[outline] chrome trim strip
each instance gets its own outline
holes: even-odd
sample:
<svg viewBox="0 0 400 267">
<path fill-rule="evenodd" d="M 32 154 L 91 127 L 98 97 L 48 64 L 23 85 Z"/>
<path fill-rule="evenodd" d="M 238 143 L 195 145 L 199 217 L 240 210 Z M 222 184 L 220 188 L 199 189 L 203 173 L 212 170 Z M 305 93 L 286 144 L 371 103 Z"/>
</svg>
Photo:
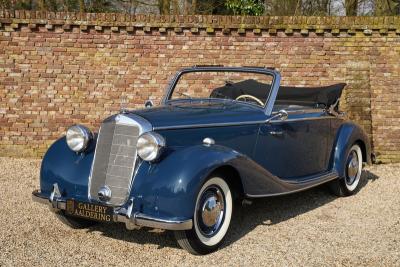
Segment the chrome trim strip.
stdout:
<svg viewBox="0 0 400 267">
<path fill-rule="evenodd" d="M 338 174 L 335 172 L 327 172 L 321 175 L 312 175 L 308 176 L 308 178 L 296 180 L 287 180 L 281 179 L 290 184 L 299 185 L 304 184 L 311 183 L 314 181 L 320 180 L 329 179 L 333 177 L 338 177 Z"/>
<path fill-rule="evenodd" d="M 293 185 L 297 185 L 306 184 L 310 182 L 314 181 L 318 179 L 321 179 L 321 181 L 314 183 L 312 183 L 303 187 L 293 190 L 286 192 L 280 193 L 266 194 L 254 195 L 250 194 L 246 194 L 247 197 L 252 198 L 261 198 L 266 197 L 281 196 L 290 194 L 295 193 L 309 189 L 338 178 L 340 176 L 335 172 L 332 172 L 328 173 L 318 177 L 318 176 L 312 179 L 302 182 L 289 182 L 286 180 L 287 183 Z"/>
<path fill-rule="evenodd" d="M 241 122 L 221 123 L 215 123 L 201 124 L 185 125 L 165 126 L 154 127 L 153 130 L 162 130 L 177 129 L 196 128 L 216 127 L 232 126 L 236 126 L 254 124 L 258 124 L 266 122 L 264 121 L 266 120 L 261 120 L 259 121 L 251 121 Z"/>
<path fill-rule="evenodd" d="M 199 124 L 187 125 L 165 126 L 154 127 L 153 130 L 160 130 L 181 129 L 198 128 L 215 127 L 236 126 L 267 123 L 266 122 L 268 121 L 264 120 L 260 120 L 256 121 L 247 121 L 241 122 L 219 123 Z M 322 117 L 312 117 L 306 118 L 290 119 L 284 120 L 286 121 L 276 120 L 271 121 L 268 123 L 281 123 L 290 122 L 303 121 L 310 120 L 331 119 L 336 119 L 336 117 L 332 116 L 324 116 Z"/>
<path fill-rule="evenodd" d="M 120 213 L 114 211 L 113 218 L 115 222 L 121 222 L 125 223 L 127 228 L 130 229 L 137 227 L 148 227 L 169 230 L 187 230 L 192 229 L 193 223 L 192 219 L 184 220 L 169 220 L 161 219 L 150 216 L 138 212 L 134 213 L 131 217 L 129 209 L 124 212 Z M 41 194 L 40 190 L 36 190 L 32 192 L 32 201 L 49 206 L 53 211 L 62 210 L 66 210 L 66 201 L 62 199 L 54 199 L 55 207 L 49 199 Z"/>
<path fill-rule="evenodd" d="M 288 119 L 283 121 L 279 120 L 274 120 L 269 123 L 274 123 L 291 122 L 304 121 L 313 120 L 330 119 L 337 119 L 336 117 L 332 116 L 325 116 L 321 117 L 312 117 L 302 118 L 292 119 Z"/>
<path fill-rule="evenodd" d="M 320 113 L 320 114 L 325 112 L 325 110 L 323 109 L 317 108 L 313 108 L 295 109 L 291 110 L 291 109 L 290 105 L 289 107 L 281 107 L 284 109 L 290 114 L 296 115 L 297 114 L 305 114 Z M 276 111 L 271 114 L 279 113 L 278 112 L 280 111 Z"/>
</svg>

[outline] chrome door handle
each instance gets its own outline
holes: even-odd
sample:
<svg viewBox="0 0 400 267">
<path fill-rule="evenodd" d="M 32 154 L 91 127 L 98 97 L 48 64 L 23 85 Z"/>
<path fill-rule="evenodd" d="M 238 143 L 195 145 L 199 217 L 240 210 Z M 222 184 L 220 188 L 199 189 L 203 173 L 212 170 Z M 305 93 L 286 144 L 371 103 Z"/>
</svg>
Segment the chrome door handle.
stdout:
<svg viewBox="0 0 400 267">
<path fill-rule="evenodd" d="M 270 131 L 269 133 L 274 136 L 283 136 L 284 132 L 282 131 Z"/>
</svg>

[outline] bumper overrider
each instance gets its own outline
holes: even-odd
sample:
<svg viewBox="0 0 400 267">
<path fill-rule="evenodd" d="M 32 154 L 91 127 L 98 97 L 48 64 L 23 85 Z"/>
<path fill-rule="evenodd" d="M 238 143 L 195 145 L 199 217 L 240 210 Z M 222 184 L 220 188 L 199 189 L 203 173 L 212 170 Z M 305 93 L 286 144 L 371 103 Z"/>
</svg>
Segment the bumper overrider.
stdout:
<svg viewBox="0 0 400 267">
<path fill-rule="evenodd" d="M 192 221 L 191 219 L 183 221 L 173 220 L 168 220 L 157 218 L 150 216 L 137 212 L 132 212 L 133 201 L 131 200 L 131 202 L 128 208 L 114 208 L 114 210 L 110 217 L 110 221 L 115 222 L 120 222 L 125 223 L 127 229 L 133 229 L 141 227 L 146 227 L 162 229 L 169 230 L 188 230 L 192 228 Z M 67 209 L 67 200 L 62 198 L 58 193 L 57 190 L 53 190 L 49 198 L 45 196 L 38 190 L 32 191 L 32 200 L 38 203 L 44 204 L 50 207 L 53 212 L 56 212 Z"/>
</svg>

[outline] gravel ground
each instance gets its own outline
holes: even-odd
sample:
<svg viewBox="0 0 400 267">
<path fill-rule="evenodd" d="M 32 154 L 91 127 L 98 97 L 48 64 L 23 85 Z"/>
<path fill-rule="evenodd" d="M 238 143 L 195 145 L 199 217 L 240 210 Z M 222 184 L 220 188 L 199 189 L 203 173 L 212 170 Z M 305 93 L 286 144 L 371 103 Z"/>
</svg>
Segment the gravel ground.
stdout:
<svg viewBox="0 0 400 267">
<path fill-rule="evenodd" d="M 193 256 L 178 247 L 171 232 L 166 231 L 146 229 L 127 231 L 123 225 L 99 225 L 86 230 L 72 230 L 62 224 L 44 206 L 31 202 L 31 191 L 38 187 L 40 160 L 0 158 L 0 205 L 2 226 L 0 230 L 0 266 L 60 266 L 71 265 L 75 266 L 108 265 L 182 265 L 186 266 L 209 265 L 222 265 L 325 266 L 343 265 L 348 266 L 400 266 L 400 164 L 390 165 L 379 165 L 368 167 L 364 173 L 362 187 L 357 195 L 345 198 L 337 198 L 332 196 L 322 187 L 289 196 L 257 200 L 250 206 L 236 209 L 231 228 L 223 247 L 218 251 L 208 256 Z"/>
</svg>

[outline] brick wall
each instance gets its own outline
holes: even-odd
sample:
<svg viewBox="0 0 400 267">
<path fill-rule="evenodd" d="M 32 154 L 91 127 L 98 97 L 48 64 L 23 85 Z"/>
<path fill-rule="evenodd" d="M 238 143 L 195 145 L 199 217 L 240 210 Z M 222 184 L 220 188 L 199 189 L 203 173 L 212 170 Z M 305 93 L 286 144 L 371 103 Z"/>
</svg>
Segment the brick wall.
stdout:
<svg viewBox="0 0 400 267">
<path fill-rule="evenodd" d="M 128 97 L 130 108 L 141 107 L 147 98 L 159 100 L 169 79 L 179 68 L 200 64 L 220 64 L 232 66 L 253 65 L 274 67 L 281 71 L 284 85 L 326 85 L 339 82 L 349 83 L 342 97 L 342 109 L 346 110 L 350 118 L 360 123 L 370 136 L 379 162 L 400 162 L 400 17 L 232 17 L 210 16 L 137 16 L 110 14 L 51 13 L 16 11 L 0 11 L 0 155 L 23 156 L 42 156 L 48 146 L 73 123 L 83 123 L 95 130 L 103 118 L 119 110 L 121 97 Z"/>
</svg>

